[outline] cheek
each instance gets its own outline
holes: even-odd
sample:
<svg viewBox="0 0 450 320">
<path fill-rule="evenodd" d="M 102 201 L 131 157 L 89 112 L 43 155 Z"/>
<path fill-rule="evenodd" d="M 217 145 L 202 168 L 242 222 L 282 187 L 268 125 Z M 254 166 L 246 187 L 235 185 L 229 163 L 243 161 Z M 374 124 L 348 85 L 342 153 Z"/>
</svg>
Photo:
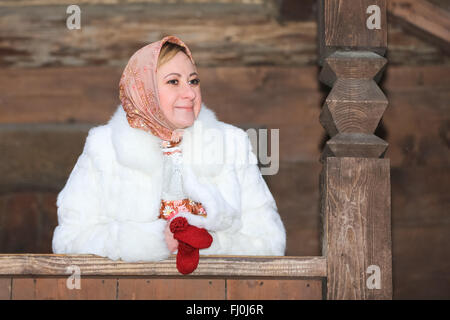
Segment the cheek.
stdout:
<svg viewBox="0 0 450 320">
<path fill-rule="evenodd" d="M 167 116 L 173 113 L 173 94 L 172 94 L 167 90 L 160 90 L 159 93 L 159 97 L 160 107 L 164 114 Z"/>
<path fill-rule="evenodd" d="M 197 93 L 197 97 L 194 107 L 194 113 L 196 119 L 200 111 L 202 102 L 202 98 L 201 96 L 200 89 Z"/>
</svg>

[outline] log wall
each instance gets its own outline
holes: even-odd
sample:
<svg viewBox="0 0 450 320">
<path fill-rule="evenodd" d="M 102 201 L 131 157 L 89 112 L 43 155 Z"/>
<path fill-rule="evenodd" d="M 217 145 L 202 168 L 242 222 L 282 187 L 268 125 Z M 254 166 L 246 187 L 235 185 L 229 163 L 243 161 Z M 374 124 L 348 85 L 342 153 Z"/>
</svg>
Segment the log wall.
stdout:
<svg viewBox="0 0 450 320">
<path fill-rule="evenodd" d="M 161 5 L 158 1 L 120 1 L 78 2 L 86 15 L 82 32 L 65 29 L 65 6 L 49 0 L 24 1 L 0 1 L 0 155 L 0 253 L 50 253 L 52 233 L 57 223 L 55 201 L 81 151 L 89 128 L 107 121 L 118 104 L 117 83 L 126 61 L 136 49 L 167 34 L 179 35 L 190 46 L 199 65 L 204 102 L 217 113 L 219 119 L 245 128 L 256 126 L 280 129 L 280 169 L 277 175 L 264 177 L 273 193 L 288 231 L 287 255 L 306 256 L 320 255 L 319 232 L 319 158 L 327 136 L 318 119 L 328 89 L 318 82 L 316 6 L 314 1 L 284 1 L 280 7 L 266 1 L 222 1 L 218 4 L 211 1 L 186 1 L 184 6 Z M 390 103 L 375 134 L 390 143 L 385 157 L 390 159 L 392 191 L 392 226 L 394 298 L 448 298 L 450 260 L 447 256 L 450 221 L 447 214 L 450 202 L 446 187 L 449 183 L 450 143 L 449 91 L 450 85 L 450 59 L 438 46 L 403 30 L 401 25 L 388 19 L 388 67 L 379 84 Z M 438 6 L 446 2 L 433 1 Z"/>
</svg>

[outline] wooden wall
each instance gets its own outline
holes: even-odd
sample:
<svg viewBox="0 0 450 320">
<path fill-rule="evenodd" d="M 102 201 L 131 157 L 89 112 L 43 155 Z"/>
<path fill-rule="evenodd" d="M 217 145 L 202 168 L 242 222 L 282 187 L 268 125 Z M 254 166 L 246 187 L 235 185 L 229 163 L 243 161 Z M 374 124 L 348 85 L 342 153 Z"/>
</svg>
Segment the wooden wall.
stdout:
<svg viewBox="0 0 450 320">
<path fill-rule="evenodd" d="M 256 126 L 280 129 L 280 169 L 277 175 L 264 177 L 273 193 L 288 231 L 287 255 L 319 255 L 319 158 L 326 136 L 318 120 L 321 107 L 328 89 L 318 82 L 316 1 L 236 0 L 186 0 L 169 3 L 157 1 L 78 1 L 82 11 L 81 30 L 68 30 L 65 25 L 67 4 L 50 0 L 0 1 L 0 253 L 50 253 L 53 228 L 57 225 L 55 200 L 82 149 L 88 129 L 109 119 L 119 103 L 117 87 L 120 75 L 128 59 L 135 50 L 166 35 L 175 34 L 189 45 L 198 64 L 204 102 L 217 113 L 218 119 L 245 128 Z M 449 298 L 450 276 L 449 238 L 450 225 L 449 212 L 450 198 L 446 189 L 449 185 L 450 141 L 450 58 L 436 45 L 405 30 L 391 18 L 389 25 L 387 58 L 388 66 L 380 85 L 390 101 L 376 134 L 390 144 L 385 156 L 391 160 L 394 298 Z M 432 1 L 444 7 L 445 1 Z"/>
</svg>

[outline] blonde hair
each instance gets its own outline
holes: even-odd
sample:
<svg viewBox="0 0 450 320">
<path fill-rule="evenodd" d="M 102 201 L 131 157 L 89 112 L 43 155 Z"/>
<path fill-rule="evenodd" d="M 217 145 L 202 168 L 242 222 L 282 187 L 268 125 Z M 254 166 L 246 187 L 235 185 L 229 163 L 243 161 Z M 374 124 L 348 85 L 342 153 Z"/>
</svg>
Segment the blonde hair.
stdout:
<svg viewBox="0 0 450 320">
<path fill-rule="evenodd" d="M 184 53 L 188 56 L 187 51 L 186 53 L 186 48 L 176 44 L 169 42 L 165 42 L 162 47 L 158 58 L 157 67 L 158 68 L 162 65 L 170 60 L 180 51 Z"/>
</svg>

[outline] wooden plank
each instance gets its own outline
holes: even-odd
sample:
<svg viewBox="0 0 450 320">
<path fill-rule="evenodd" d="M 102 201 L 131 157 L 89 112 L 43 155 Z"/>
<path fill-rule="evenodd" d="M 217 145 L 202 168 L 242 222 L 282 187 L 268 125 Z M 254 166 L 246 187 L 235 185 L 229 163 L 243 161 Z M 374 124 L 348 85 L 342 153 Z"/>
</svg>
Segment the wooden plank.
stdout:
<svg viewBox="0 0 450 320">
<path fill-rule="evenodd" d="M 80 66 L 94 65 L 125 66 L 128 60 L 135 51 L 149 43 L 160 40 L 163 36 L 172 34 L 181 37 L 192 50 L 195 60 L 202 66 L 217 66 L 274 64 L 289 65 L 313 64 L 315 59 L 315 22 L 291 22 L 281 25 L 274 17 L 278 13 L 276 6 L 263 4 L 219 3 L 179 3 L 173 4 L 136 2 L 121 4 L 92 4 L 81 6 L 81 30 L 69 30 L 64 23 L 69 16 L 66 11 L 68 5 L 4 6 L 0 12 L 0 65 L 11 67 Z M 290 55 L 285 55 L 286 46 L 297 53 Z M 304 41 L 294 41 L 290 39 L 301 39 Z"/>
<path fill-rule="evenodd" d="M 322 300 L 322 280 L 303 280 L 299 279 L 293 280 L 273 280 L 269 279 L 259 280 L 258 279 L 246 280 L 227 279 L 227 300 Z"/>
<path fill-rule="evenodd" d="M 315 65 L 317 57 L 317 25 L 313 7 L 300 1 L 307 10 L 300 15 L 312 17 L 302 21 L 285 21 L 275 18 L 279 12 L 270 5 L 254 3 L 245 4 L 235 3 L 173 4 L 168 6 L 156 3 L 150 4 L 139 1 L 116 4 L 101 3 L 81 5 L 82 11 L 82 30 L 67 30 L 64 21 L 68 16 L 66 12 L 67 5 L 53 5 L 38 1 L 35 6 L 27 2 L 13 0 L 2 6 L 0 25 L 0 65 L 20 68 L 54 66 L 120 66 L 124 67 L 130 56 L 140 47 L 150 42 L 158 40 L 168 34 L 174 34 L 181 37 L 190 47 L 198 64 L 202 66 L 282 65 L 287 67 L 298 66 Z M 440 48 L 403 31 L 394 20 L 389 26 L 389 55 L 390 65 L 444 63 L 450 59 L 449 55 L 443 55 Z M 202 23 L 198 23 L 199 15 Z"/>
<path fill-rule="evenodd" d="M 140 279 L 120 278 L 118 281 L 118 299 L 121 300 L 225 300 L 225 280 L 223 279 L 158 279 L 153 278 L 149 279 Z"/>
<path fill-rule="evenodd" d="M 36 278 L 36 295 L 35 299 L 41 300 L 45 299 L 68 300 L 72 299 L 77 300 L 83 299 L 90 300 L 112 300 L 116 298 L 117 279 L 91 279 L 80 277 L 80 289 L 71 289 L 67 287 L 67 278 Z"/>
<path fill-rule="evenodd" d="M 15 300 L 97 300 L 107 300 L 116 299 L 117 279 L 80 278 L 80 289 L 75 288 L 71 289 L 67 286 L 68 278 L 13 278 L 13 292 L 12 299 Z"/>
<path fill-rule="evenodd" d="M 34 300 L 36 295 L 35 288 L 36 279 L 28 278 L 13 278 L 12 287 L 12 292 L 11 299 L 14 300 Z"/>
<path fill-rule="evenodd" d="M 414 33 L 426 40 L 433 39 L 436 44 L 443 48 L 446 52 L 450 52 L 450 13 L 428 1 L 422 0 L 389 0 L 387 8 L 389 13 L 390 14 L 405 25 L 411 27 L 413 27 L 408 29 L 416 32 Z"/>
<path fill-rule="evenodd" d="M 11 298 L 11 290 L 12 278 L 6 277 L 1 277 L 0 280 L 0 300 L 10 300 Z"/>
<path fill-rule="evenodd" d="M 390 189 L 390 168 L 388 159 L 362 158 L 331 158 L 326 159 L 321 183 L 323 223 L 323 255 L 327 256 L 327 299 L 392 299 L 392 259 Z M 369 278 L 370 285 L 366 284 Z"/>
<path fill-rule="evenodd" d="M 54 122 L 63 123 L 81 121 L 88 123 L 100 123 L 109 118 L 120 103 L 117 88 L 120 72 L 117 68 L 96 67 L 98 68 L 71 68 L 23 69 L 8 70 L 0 76 L 0 87 L 2 98 L 1 102 L 2 112 L 0 123 L 19 123 Z M 88 108 L 92 108 L 94 105 L 96 112 L 88 112 Z M 12 109 L 18 113 L 14 116 Z"/>
<path fill-rule="evenodd" d="M 117 84 L 121 72 L 121 68 L 95 67 L 76 68 L 10 69 L 4 69 L 0 75 L 0 91 L 2 95 L 1 105 L 0 123 L 62 123 L 83 122 L 95 124 L 107 122 L 119 103 L 117 92 Z M 271 126 L 278 124 L 299 124 L 305 116 L 309 118 L 304 124 L 312 121 L 323 98 L 317 79 L 318 67 L 291 67 L 199 68 L 204 102 L 214 110 L 223 121 L 238 123 L 265 123 Z M 450 85 L 450 66 L 390 66 L 386 71 L 381 86 L 388 94 L 392 92 L 417 91 L 417 94 L 424 94 L 431 89 L 447 90 Z M 296 117 L 283 117 L 284 114 L 296 112 Z"/>
<path fill-rule="evenodd" d="M 2 95 L 1 106 L 0 123 L 47 123 L 51 122 L 64 123 L 82 122 L 95 124 L 107 122 L 119 104 L 117 84 L 123 69 L 111 67 L 86 67 L 82 68 L 6 69 L 0 75 L 0 91 Z M 236 112 L 229 116 L 230 111 L 241 110 L 241 122 L 267 122 L 270 118 L 272 123 L 285 123 L 298 124 L 293 117 L 287 118 L 283 116 L 287 111 L 301 110 L 295 113 L 300 115 L 320 104 L 321 96 L 316 78 L 317 67 L 297 68 L 256 67 L 248 68 L 240 67 L 236 68 L 198 68 L 202 83 L 203 101 L 218 113 L 225 121 L 236 120 Z M 92 112 L 94 107 L 97 112 Z"/>
<path fill-rule="evenodd" d="M 67 275 L 67 267 L 74 265 L 79 267 L 82 275 L 108 276 L 141 275 L 176 276 L 180 274 L 176 268 L 176 257 L 172 256 L 166 260 L 158 262 L 149 262 L 129 263 L 122 261 L 115 261 L 92 255 L 20 254 L 0 254 L 0 275 Z M 243 277 L 252 276 L 277 277 L 322 277 L 326 275 L 326 260 L 322 257 L 293 257 L 229 256 L 202 256 L 197 269 L 191 275 L 196 276 L 239 276 Z"/>
</svg>

